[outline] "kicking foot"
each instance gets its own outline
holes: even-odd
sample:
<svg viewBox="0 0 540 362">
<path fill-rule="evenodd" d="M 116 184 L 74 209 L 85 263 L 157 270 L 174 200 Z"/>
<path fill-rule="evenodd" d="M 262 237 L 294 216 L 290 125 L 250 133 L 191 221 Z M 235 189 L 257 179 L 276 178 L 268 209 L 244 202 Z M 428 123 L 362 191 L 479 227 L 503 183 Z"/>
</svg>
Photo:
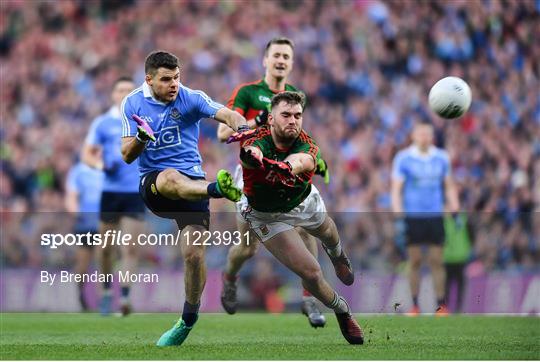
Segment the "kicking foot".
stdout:
<svg viewBox="0 0 540 362">
<path fill-rule="evenodd" d="M 242 191 L 236 187 L 232 175 L 227 171 L 222 169 L 218 171 L 217 176 L 217 187 L 220 194 L 224 197 L 234 202 L 239 201 L 242 195 Z"/>
</svg>

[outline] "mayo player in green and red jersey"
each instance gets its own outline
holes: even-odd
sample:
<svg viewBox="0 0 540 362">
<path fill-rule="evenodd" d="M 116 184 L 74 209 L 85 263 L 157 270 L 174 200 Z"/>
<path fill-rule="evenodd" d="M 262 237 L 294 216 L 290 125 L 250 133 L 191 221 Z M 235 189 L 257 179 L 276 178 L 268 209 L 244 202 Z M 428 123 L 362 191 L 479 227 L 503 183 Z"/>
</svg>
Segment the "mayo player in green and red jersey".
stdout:
<svg viewBox="0 0 540 362">
<path fill-rule="evenodd" d="M 265 74 L 264 78 L 254 82 L 243 84 L 237 87 L 228 103 L 228 107 L 243 115 L 248 121 L 248 125 L 254 129 L 266 124 L 271 99 L 275 94 L 285 91 L 298 91 L 297 88 L 287 83 L 288 76 L 292 69 L 294 44 L 290 39 L 279 37 L 271 40 L 267 43 L 263 60 L 263 65 L 265 69 Z M 232 246 L 229 250 L 226 266 L 223 275 L 223 286 L 221 299 L 224 309 L 230 314 L 235 314 L 237 307 L 237 275 L 243 264 L 255 254 L 259 246 L 258 242 L 242 240 L 243 242 L 239 245 Z M 312 327 L 324 327 L 326 321 L 324 316 L 318 308 L 312 295 L 304 289 L 303 294 L 302 311 L 308 318 Z M 307 247 L 316 259 L 318 255 L 316 240 L 303 229 L 298 230 Z M 221 141 L 225 141 L 235 132 L 226 125 L 220 125 L 218 129 L 218 137 Z M 317 173 L 325 178 L 325 183 L 329 182 L 328 168 L 324 160 L 319 159 Z M 249 226 L 238 216 L 237 225 L 241 235 L 246 235 Z M 234 177 L 238 187 L 242 189 L 242 170 L 239 164 Z M 240 201 L 237 205 L 237 210 L 240 211 L 242 204 Z"/>
<path fill-rule="evenodd" d="M 345 285 L 350 285 L 355 281 L 350 262 L 343 249 L 335 223 L 328 215 L 322 198 L 316 187 L 311 182 L 320 154 L 318 147 L 308 134 L 302 130 L 302 118 L 304 98 L 300 93 L 286 91 L 275 95 L 271 101 L 271 111 L 268 117 L 268 124 L 258 129 L 255 136 L 244 141 L 241 148 L 240 155 L 243 171 L 244 188 L 242 216 L 252 232 L 278 260 L 301 278 L 304 288 L 330 309 L 334 310 L 343 336 L 350 344 L 363 344 L 363 334 L 345 299 L 337 294 L 324 278 L 318 261 L 309 251 L 298 234 L 298 227 L 301 227 L 313 236 L 320 239 L 326 252 L 333 264 L 338 277 Z"/>
</svg>

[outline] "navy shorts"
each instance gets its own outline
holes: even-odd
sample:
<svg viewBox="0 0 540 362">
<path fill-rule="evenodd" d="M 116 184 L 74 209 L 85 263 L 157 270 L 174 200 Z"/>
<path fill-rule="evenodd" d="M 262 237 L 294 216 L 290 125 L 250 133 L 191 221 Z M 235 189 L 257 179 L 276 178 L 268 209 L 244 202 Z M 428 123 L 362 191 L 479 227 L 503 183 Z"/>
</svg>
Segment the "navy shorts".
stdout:
<svg viewBox="0 0 540 362">
<path fill-rule="evenodd" d="M 154 171 L 144 175 L 141 179 L 139 192 L 147 207 L 155 214 L 161 217 L 175 220 L 180 230 L 189 225 L 200 225 L 208 230 L 210 217 L 209 206 L 209 199 L 197 201 L 190 201 L 183 199 L 173 200 L 165 197 L 159 193 L 156 186 L 156 182 L 158 175 L 161 171 Z M 204 180 L 204 177 L 195 177 L 184 175 L 194 180 Z"/>
<path fill-rule="evenodd" d="M 102 191 L 100 210 L 100 220 L 107 223 L 118 223 L 121 217 L 128 217 L 140 220 L 144 219 L 145 206 L 143 201 L 138 193 L 126 193 Z"/>
<path fill-rule="evenodd" d="M 424 218 L 416 217 L 408 217 L 404 220 L 406 225 L 405 232 L 408 245 L 422 244 L 431 245 L 444 245 L 445 235 L 443 217 L 438 216 L 434 217 L 422 217 Z"/>
</svg>

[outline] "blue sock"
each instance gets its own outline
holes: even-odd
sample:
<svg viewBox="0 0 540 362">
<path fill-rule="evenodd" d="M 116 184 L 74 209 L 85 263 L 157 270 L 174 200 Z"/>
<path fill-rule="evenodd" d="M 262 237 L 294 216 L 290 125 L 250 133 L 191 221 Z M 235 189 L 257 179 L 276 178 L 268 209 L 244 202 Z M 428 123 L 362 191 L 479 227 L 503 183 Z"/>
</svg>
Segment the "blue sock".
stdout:
<svg viewBox="0 0 540 362">
<path fill-rule="evenodd" d="M 183 321 L 185 322 L 186 326 L 191 327 L 194 325 L 198 318 L 198 312 L 200 307 L 200 303 L 194 305 L 189 303 L 190 302 L 185 301 L 182 316 Z"/>
<path fill-rule="evenodd" d="M 123 297 L 127 298 L 129 295 L 130 289 L 131 288 L 127 286 L 123 286 L 122 288 L 121 286 L 121 297 Z"/>
<path fill-rule="evenodd" d="M 217 182 L 213 182 L 207 185 L 207 192 L 210 197 L 215 198 L 223 198 L 223 195 L 222 195 L 218 185 Z"/>
<path fill-rule="evenodd" d="M 413 296 L 413 304 L 414 306 L 418 306 L 418 296 Z"/>
</svg>

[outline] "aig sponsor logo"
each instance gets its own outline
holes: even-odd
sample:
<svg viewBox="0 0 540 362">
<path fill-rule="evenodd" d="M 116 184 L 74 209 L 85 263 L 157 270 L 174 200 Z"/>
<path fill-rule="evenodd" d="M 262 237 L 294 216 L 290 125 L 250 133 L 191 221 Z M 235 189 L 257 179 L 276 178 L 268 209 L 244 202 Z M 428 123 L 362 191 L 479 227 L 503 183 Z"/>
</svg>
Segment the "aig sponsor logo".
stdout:
<svg viewBox="0 0 540 362">
<path fill-rule="evenodd" d="M 180 127 L 177 125 L 173 126 L 170 126 L 162 128 L 156 138 L 156 142 L 150 143 L 149 144 L 146 149 L 151 151 L 155 150 L 159 150 L 175 146 L 181 144 Z"/>
</svg>

